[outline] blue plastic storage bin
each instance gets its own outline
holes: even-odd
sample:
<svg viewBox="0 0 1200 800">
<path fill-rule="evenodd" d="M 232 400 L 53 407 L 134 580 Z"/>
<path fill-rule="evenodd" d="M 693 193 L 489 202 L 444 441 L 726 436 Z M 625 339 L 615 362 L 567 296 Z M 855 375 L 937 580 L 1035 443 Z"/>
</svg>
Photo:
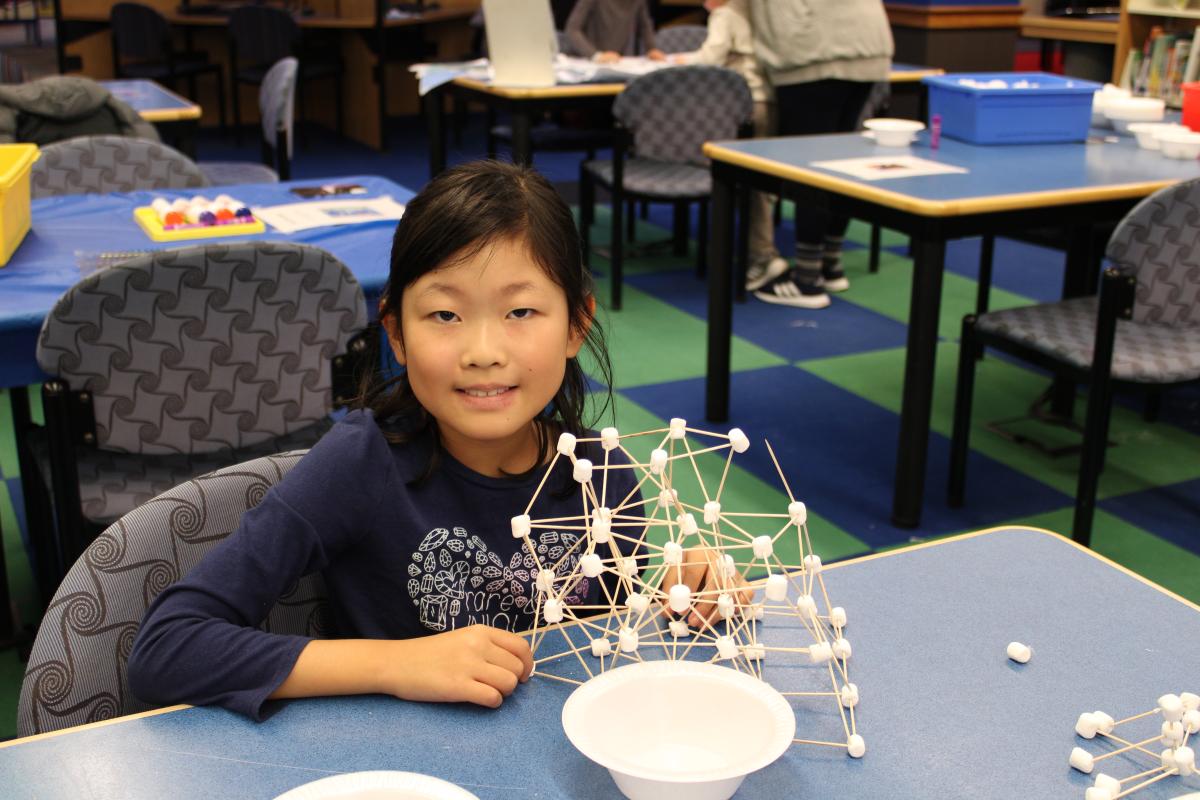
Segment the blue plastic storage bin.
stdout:
<svg viewBox="0 0 1200 800">
<path fill-rule="evenodd" d="M 927 88 L 930 119 L 936 114 L 941 115 L 941 134 L 976 144 L 1001 144 L 1085 141 L 1090 126 L 1092 94 L 1101 88 L 1097 83 L 1038 72 L 998 72 L 994 73 L 959 73 L 923 78 Z M 981 88 L 958 83 L 965 78 L 980 82 L 1003 80 L 1010 88 Z M 1034 85 L 1030 87 L 1011 88 L 1021 80 Z"/>
</svg>

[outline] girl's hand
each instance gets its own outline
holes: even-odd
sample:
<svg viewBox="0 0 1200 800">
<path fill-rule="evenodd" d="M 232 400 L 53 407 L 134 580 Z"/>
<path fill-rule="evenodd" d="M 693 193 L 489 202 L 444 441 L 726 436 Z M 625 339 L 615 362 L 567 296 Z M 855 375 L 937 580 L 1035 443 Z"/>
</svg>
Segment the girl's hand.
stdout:
<svg viewBox="0 0 1200 800">
<path fill-rule="evenodd" d="M 598 63 L 615 63 L 620 60 L 620 54 L 614 51 L 599 51 L 592 58 Z"/>
<path fill-rule="evenodd" d="M 666 57 L 665 53 L 656 47 L 647 52 L 647 58 L 653 61 L 664 61 Z"/>
<path fill-rule="evenodd" d="M 527 640 L 513 633 L 483 625 L 473 626 L 430 636 L 391 642 L 395 655 L 384 665 L 381 680 L 384 691 L 402 699 L 435 702 L 469 702 L 493 708 L 498 707 L 515 689 L 518 684 L 527 682 L 533 666 L 531 650 Z"/>
<path fill-rule="evenodd" d="M 687 619 L 689 626 L 703 628 L 717 617 L 716 593 L 722 588 L 719 569 L 720 552 L 711 548 L 697 547 L 684 550 L 682 566 L 667 568 L 659 589 L 665 593 L 675 584 L 682 583 L 688 586 L 694 594 L 701 592 L 713 592 L 693 602 L 692 610 Z M 747 604 L 752 600 L 753 592 L 747 585 L 742 575 L 738 572 L 732 581 L 724 580 L 725 589 L 734 588 L 734 601 L 739 605 Z"/>
</svg>

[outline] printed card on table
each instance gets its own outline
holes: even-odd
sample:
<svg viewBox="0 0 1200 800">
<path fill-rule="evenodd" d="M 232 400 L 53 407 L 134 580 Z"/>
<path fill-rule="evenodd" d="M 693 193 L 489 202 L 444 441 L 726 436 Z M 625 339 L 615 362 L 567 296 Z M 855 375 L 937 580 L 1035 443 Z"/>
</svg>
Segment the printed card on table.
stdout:
<svg viewBox="0 0 1200 800">
<path fill-rule="evenodd" d="M 847 174 L 859 179 L 872 181 L 896 178 L 904 178 L 931 175 L 968 173 L 967 169 L 937 162 L 909 155 L 900 155 L 886 156 L 875 156 L 811 162 L 810 166 Z"/>
</svg>

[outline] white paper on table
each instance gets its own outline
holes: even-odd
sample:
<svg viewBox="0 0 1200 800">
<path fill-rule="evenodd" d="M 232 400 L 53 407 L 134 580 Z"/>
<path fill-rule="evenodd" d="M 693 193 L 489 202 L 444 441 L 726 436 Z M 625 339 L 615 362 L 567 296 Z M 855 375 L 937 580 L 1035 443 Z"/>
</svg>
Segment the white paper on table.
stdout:
<svg viewBox="0 0 1200 800">
<path fill-rule="evenodd" d="M 282 233 L 289 233 L 317 227 L 347 225 L 381 221 L 400 220 L 406 207 L 394 201 L 392 197 L 387 195 L 369 199 L 346 199 L 315 201 L 306 201 L 267 207 L 253 207 L 251 210 L 255 217 L 263 221 Z"/>
<path fill-rule="evenodd" d="M 645 57 L 623 57 L 615 63 L 602 64 L 586 59 L 559 54 L 555 61 L 555 74 L 557 83 L 569 85 L 592 82 L 625 82 L 632 78 L 660 69 L 677 65 L 670 62 L 653 61 Z M 418 77 L 420 95 L 424 96 L 428 92 L 459 77 L 469 78 L 487 83 L 492 81 L 492 69 L 487 58 L 472 61 L 438 64 L 414 64 L 409 69 Z"/>
<path fill-rule="evenodd" d="M 865 157 L 811 162 L 810 166 L 847 174 L 860 179 L 873 181 L 886 179 L 945 174 L 966 174 L 967 169 L 909 155 L 877 155 Z"/>
</svg>

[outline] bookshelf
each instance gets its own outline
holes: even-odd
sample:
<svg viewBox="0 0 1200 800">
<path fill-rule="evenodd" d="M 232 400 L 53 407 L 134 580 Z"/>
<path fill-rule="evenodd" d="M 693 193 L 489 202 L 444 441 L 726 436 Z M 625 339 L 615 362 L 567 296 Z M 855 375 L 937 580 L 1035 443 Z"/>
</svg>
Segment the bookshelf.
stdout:
<svg viewBox="0 0 1200 800">
<path fill-rule="evenodd" d="M 1158 27 L 1165 35 L 1177 37 L 1175 41 L 1190 40 L 1195 46 L 1200 44 L 1193 40 L 1197 25 L 1200 24 L 1200 0 L 1122 0 L 1112 78 L 1114 83 L 1121 83 L 1131 51 L 1146 52 L 1147 41 Z M 1178 98 L 1167 98 L 1170 104 L 1178 106 Z"/>
</svg>

